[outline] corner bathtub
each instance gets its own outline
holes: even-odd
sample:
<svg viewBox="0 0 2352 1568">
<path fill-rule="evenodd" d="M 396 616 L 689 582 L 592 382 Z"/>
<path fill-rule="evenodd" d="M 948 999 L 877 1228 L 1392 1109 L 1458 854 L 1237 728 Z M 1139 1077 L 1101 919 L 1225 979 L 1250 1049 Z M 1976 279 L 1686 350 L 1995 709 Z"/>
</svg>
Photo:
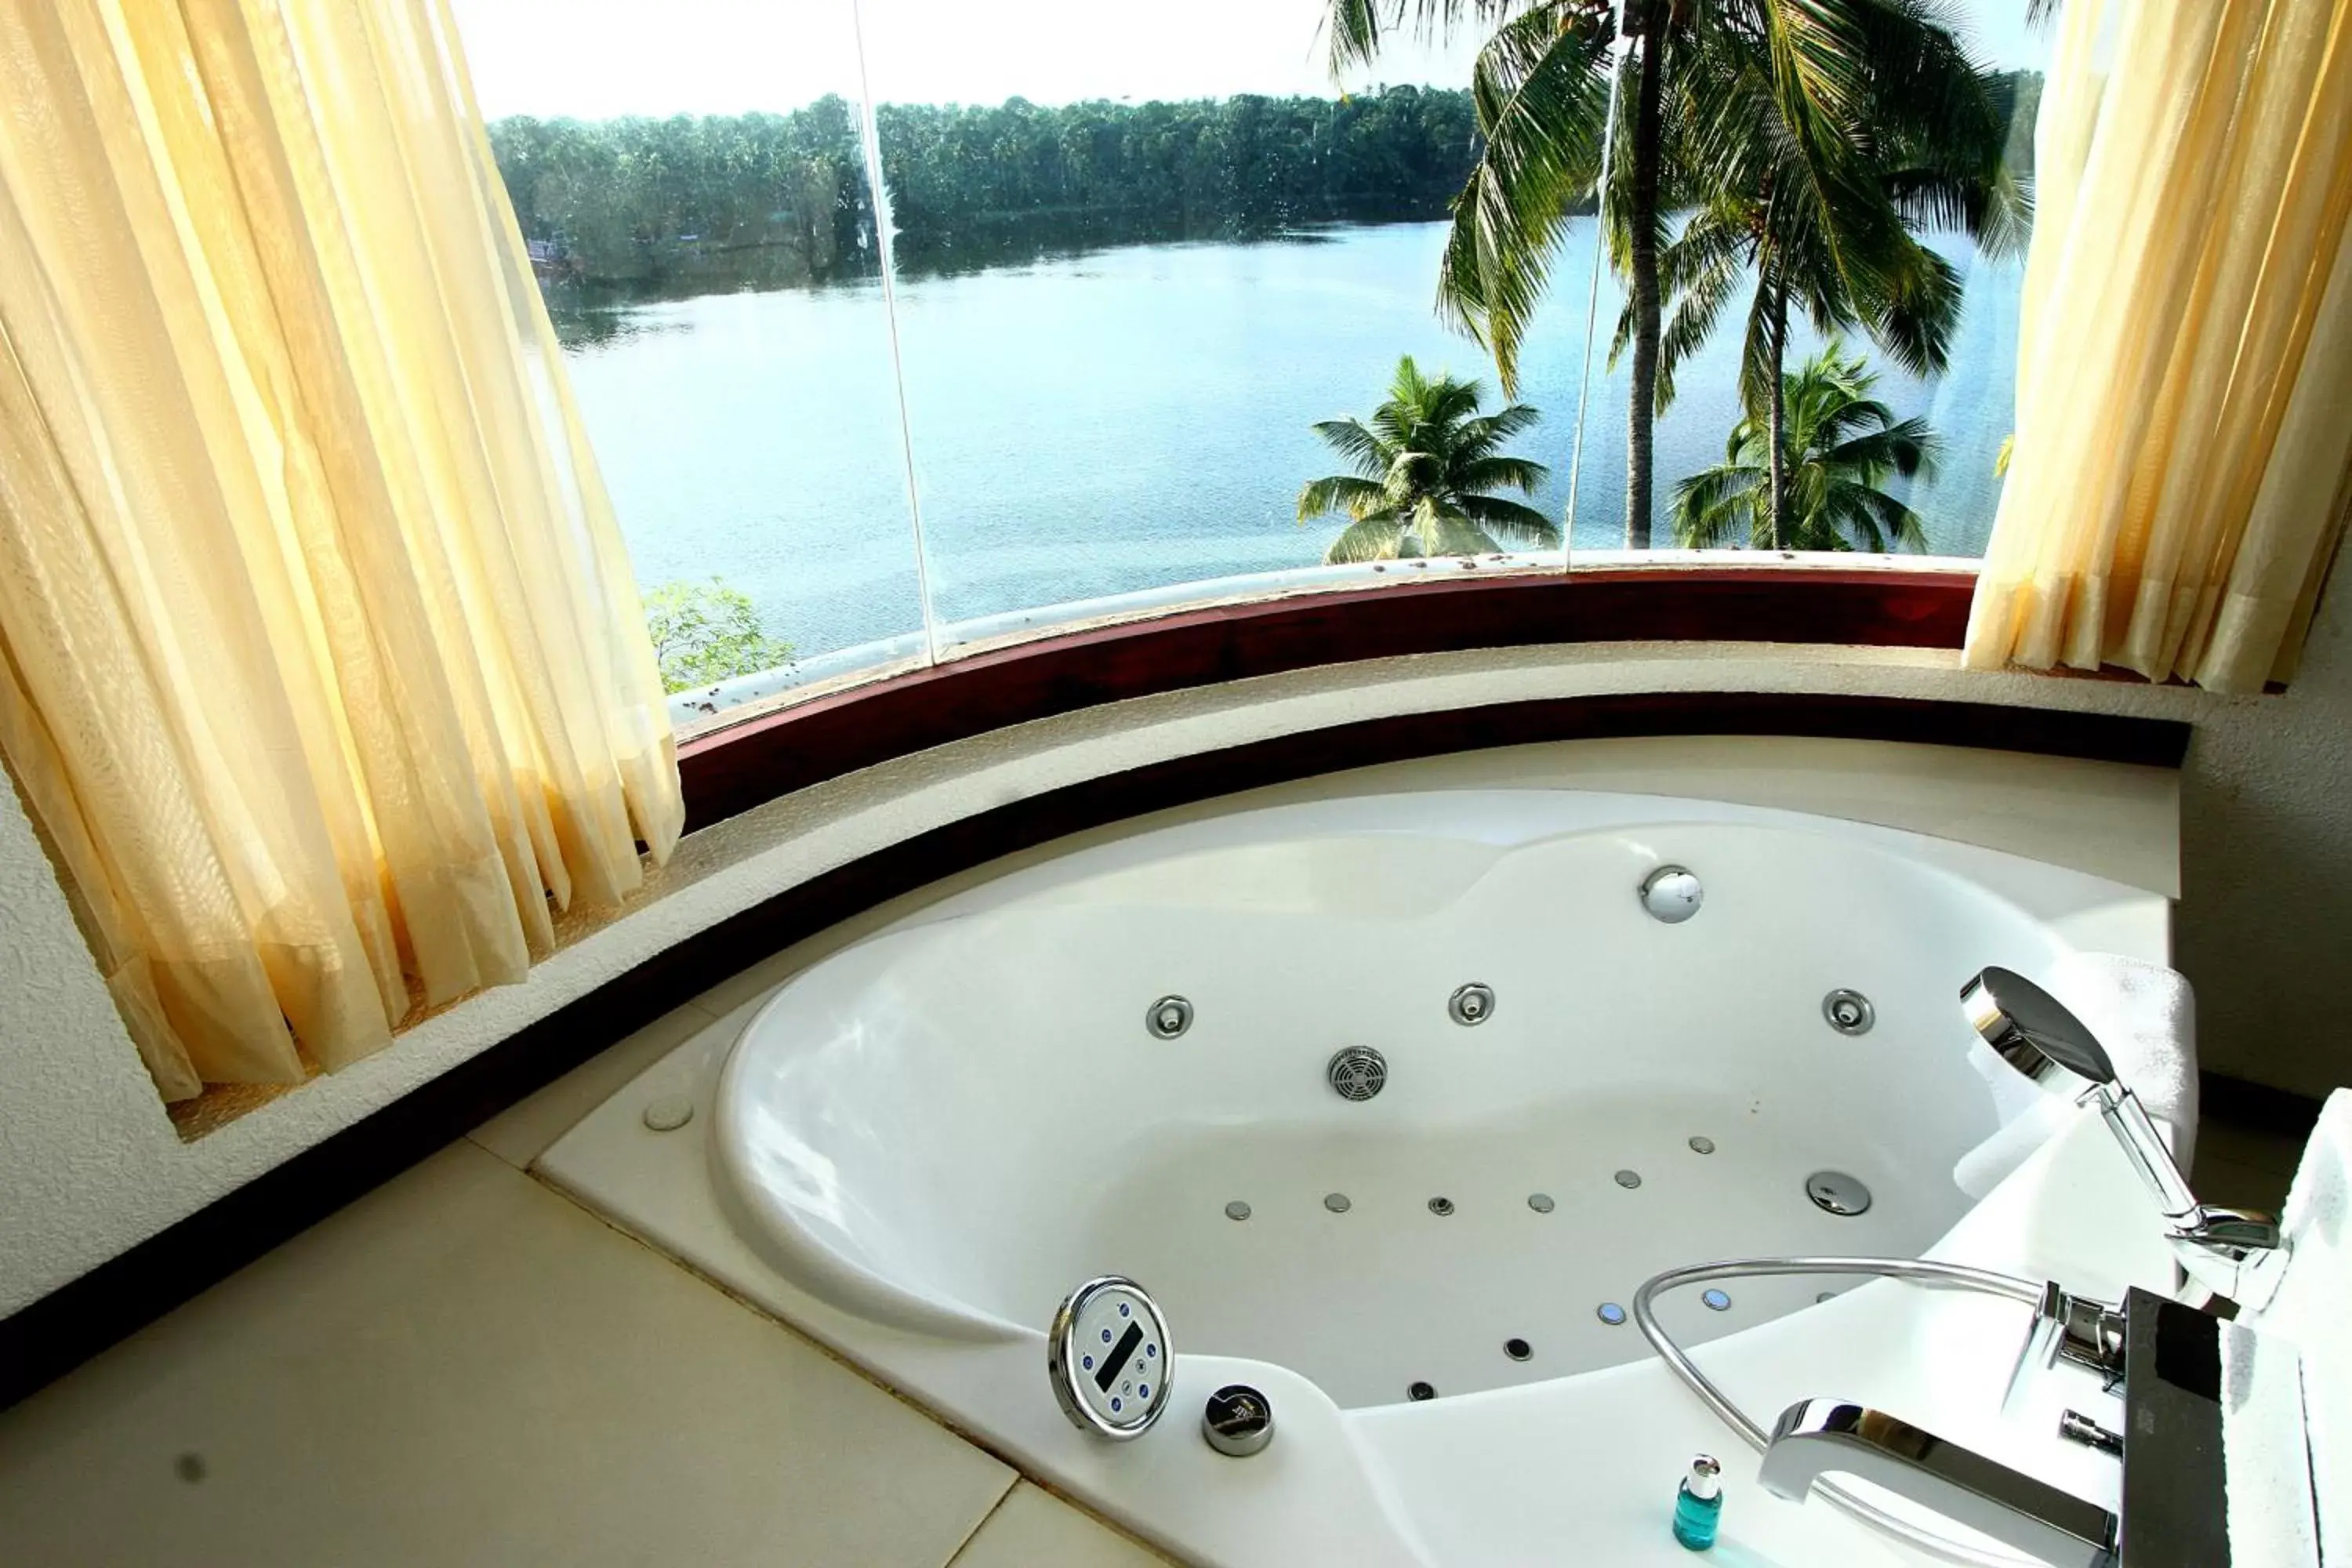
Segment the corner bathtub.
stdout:
<svg viewBox="0 0 2352 1568">
<path fill-rule="evenodd" d="M 2070 946 L 2164 957 L 2165 901 L 2093 877 L 1916 835 L 1755 808 L 1652 797 L 1526 790 L 1425 792 L 1239 812 L 1066 855 L 949 899 L 810 967 L 757 1010 L 687 1045 L 561 1142 L 543 1168 L 600 1208 L 817 1336 L 1018 1462 L 1180 1556 L 1223 1563 L 1686 1562 L 1663 1527 L 1683 1465 L 1699 1448 L 1726 1461 L 1726 1540 L 1774 1563 L 1920 1561 L 1827 1510 L 1773 1501 L 1753 1487 L 1753 1458 L 1663 1371 L 1621 1309 L 1654 1272 L 1717 1257 L 1822 1253 L 1949 1256 L 2105 1291 L 2171 1279 L 2143 1199 L 2096 1126 L 2002 1150 L 2032 1091 L 1987 1071 L 1955 994 L 1986 963 L 2039 974 Z M 1672 1297 L 1661 1318 L 1761 1420 L 1813 1394 L 1865 1399 L 2113 1505 L 2113 1477 L 1997 1403 L 2023 1317 L 2005 1305 L 1843 1279 L 1755 1279 L 1731 1286 L 1728 1306 Z M 1045 1325 L 1073 1285 L 1108 1272 L 1140 1280 L 1166 1311 L 1176 1357 L 1164 1420 L 1135 1443 L 1108 1445 L 1065 1422 L 1045 1379 Z M 1220 1458 L 1197 1435 L 1201 1400 L 1236 1380 L 1271 1395 L 1278 1436 L 1256 1458 Z M 1654 920 L 1636 890 L 1669 863 L 1698 876 L 1705 902 L 1685 923 Z M 1363 1102 L 1336 1093 L 1325 1064 L 1349 1045 L 1385 1056 L 1385 1086 Z M 685 1136 L 648 1132 L 642 1108 L 684 1093 L 699 1108 Z M 1825 1171 L 1869 1194 L 1860 1215 L 1829 1213 L 1807 1191 Z M 1867 1033 L 1832 1028 L 1823 1000 L 1843 990 L 1869 999 Z M 1492 988 L 1492 1013 L 1472 1026 L 1449 1016 L 1449 996 L 1468 982 Z M 1190 1002 L 1190 1027 L 1162 1039 L 1147 1016 L 1163 996 Z"/>
</svg>

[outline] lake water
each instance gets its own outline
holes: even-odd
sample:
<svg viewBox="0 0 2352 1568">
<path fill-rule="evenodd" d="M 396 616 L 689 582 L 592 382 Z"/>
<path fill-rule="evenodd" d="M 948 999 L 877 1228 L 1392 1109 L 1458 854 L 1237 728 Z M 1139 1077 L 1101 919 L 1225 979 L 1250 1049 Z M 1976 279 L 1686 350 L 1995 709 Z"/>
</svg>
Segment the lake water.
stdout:
<svg viewBox="0 0 2352 1568">
<path fill-rule="evenodd" d="M 938 613 L 946 621 L 1204 578 L 1315 564 L 1339 524 L 1295 522 L 1298 487 L 1341 467 L 1308 428 L 1316 419 L 1371 412 L 1400 355 L 1496 385 L 1483 351 L 1438 321 L 1431 308 L 1444 225 L 1346 228 L 1307 240 L 1135 247 L 898 284 L 898 320 L 912 453 Z M 753 596 L 771 629 L 808 657 L 920 626 L 898 384 L 882 290 L 872 281 L 816 289 L 719 295 L 625 309 L 601 339 L 568 351 L 573 381 L 642 584 L 720 575 Z M 1950 253 L 1969 276 L 1951 374 L 1926 385 L 1883 365 L 1879 395 L 1900 416 L 1924 414 L 1947 442 L 1942 471 L 1913 495 L 1937 553 L 1980 553 L 1999 494 L 1991 465 L 2011 422 L 2019 266 L 1977 262 L 1964 248 Z M 1592 248 L 1589 219 L 1572 237 L 1524 361 L 1520 396 L 1545 415 L 1517 448 L 1554 470 L 1536 505 L 1559 517 L 1566 506 Z M 1675 479 L 1719 461 L 1738 411 L 1733 387 L 1741 312 L 1733 309 L 1709 347 L 1678 375 L 1679 400 L 1656 426 L 1660 510 Z M 1620 297 L 1604 274 L 1573 547 L 1622 547 L 1626 377 L 1601 373 Z"/>
</svg>

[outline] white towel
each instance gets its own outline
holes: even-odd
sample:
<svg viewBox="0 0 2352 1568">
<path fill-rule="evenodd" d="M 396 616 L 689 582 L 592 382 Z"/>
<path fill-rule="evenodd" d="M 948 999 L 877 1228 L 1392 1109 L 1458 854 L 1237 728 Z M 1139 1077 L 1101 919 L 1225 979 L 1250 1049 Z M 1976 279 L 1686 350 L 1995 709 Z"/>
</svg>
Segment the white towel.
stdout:
<svg viewBox="0 0 2352 1568">
<path fill-rule="evenodd" d="M 2247 1320 L 2263 1331 L 2283 1333 L 2295 1340 L 2301 1353 L 2309 1461 L 2319 1509 L 2320 1559 L 2326 1563 L 2352 1563 L 2352 1344 L 2347 1342 L 2347 1325 L 2352 1325 L 2352 1089 L 2338 1089 L 2326 1102 L 2289 1192 L 2281 1223 L 2291 1252 L 2284 1277 L 2269 1308 Z"/>
<path fill-rule="evenodd" d="M 2185 1173 L 2192 1168 L 2199 1103 L 2193 990 L 2184 976 L 2164 965 L 2113 953 L 2077 952 L 2062 955 L 2052 967 L 2046 984 L 2052 994 L 2076 1015 L 2105 1049 L 2124 1087 L 2132 1090 L 2170 1142 L 2177 1163 Z"/>
<path fill-rule="evenodd" d="M 2123 1085 L 2135 1092 L 2168 1142 L 2184 1173 L 2192 1167 L 2198 1102 L 2193 993 L 2186 978 L 2165 965 L 2102 952 L 2062 954 L 2039 982 L 2082 1021 L 2105 1049 Z M 2035 1094 L 2030 1084 L 1979 1042 L 1970 1060 L 1992 1086 L 2001 1127 L 1955 1163 L 1954 1181 L 1968 1194 L 1979 1198 L 2018 1167 L 2065 1120 L 2061 1102 Z"/>
<path fill-rule="evenodd" d="M 2318 1568 L 2321 1563 L 2302 1364 L 2298 1345 L 2288 1334 L 2231 1321 L 2220 1328 L 2221 1427 L 2225 1527 L 2231 1563 L 2262 1568 Z"/>
</svg>

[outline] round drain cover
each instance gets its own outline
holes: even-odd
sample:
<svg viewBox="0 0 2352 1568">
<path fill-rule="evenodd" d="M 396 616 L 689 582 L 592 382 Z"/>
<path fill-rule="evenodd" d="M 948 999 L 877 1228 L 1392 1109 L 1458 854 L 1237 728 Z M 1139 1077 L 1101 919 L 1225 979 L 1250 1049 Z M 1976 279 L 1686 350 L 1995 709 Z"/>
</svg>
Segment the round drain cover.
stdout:
<svg viewBox="0 0 2352 1568">
<path fill-rule="evenodd" d="M 1861 1215 L 1870 1208 L 1872 1202 L 1871 1193 L 1860 1180 L 1844 1173 L 1832 1170 L 1817 1172 L 1808 1177 L 1805 1184 L 1807 1194 L 1818 1207 L 1833 1215 L 1849 1217 Z"/>
</svg>

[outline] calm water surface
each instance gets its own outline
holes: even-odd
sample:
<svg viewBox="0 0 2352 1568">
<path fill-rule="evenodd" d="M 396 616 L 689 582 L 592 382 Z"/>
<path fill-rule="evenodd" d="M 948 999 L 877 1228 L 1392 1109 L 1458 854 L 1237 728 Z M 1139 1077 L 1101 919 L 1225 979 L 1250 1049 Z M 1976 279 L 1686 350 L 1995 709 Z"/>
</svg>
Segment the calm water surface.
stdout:
<svg viewBox="0 0 2352 1568">
<path fill-rule="evenodd" d="M 1477 345 L 1443 327 L 1431 310 L 1444 225 L 1349 228 L 1312 240 L 1138 247 L 898 285 L 898 326 L 915 473 L 939 613 L 948 621 L 1190 580 L 1315 563 L 1339 525 L 1293 521 L 1299 485 L 1340 467 L 1307 426 L 1317 419 L 1371 412 L 1400 355 L 1495 384 Z M 753 595 L 772 630 L 809 656 L 919 626 L 906 457 L 882 292 L 872 281 L 818 289 L 718 295 L 625 310 L 604 339 L 571 350 L 571 372 L 642 584 L 719 575 Z M 1941 474 L 1913 495 L 1938 553 L 1979 553 L 1999 493 L 1991 465 L 2011 422 L 2018 266 L 1978 262 L 1963 249 L 1952 254 L 1969 279 L 1952 373 L 1927 385 L 1883 364 L 1879 395 L 1901 416 L 1925 414 L 1947 442 Z M 1567 506 L 1592 246 L 1589 226 L 1572 239 L 1526 354 L 1520 396 L 1545 415 L 1517 448 L 1554 470 L 1535 504 L 1558 517 Z M 1581 549 L 1622 545 L 1625 376 L 1601 374 L 1620 298 L 1605 274 L 1572 543 Z M 1656 427 L 1661 510 L 1676 479 L 1720 460 L 1736 407 L 1737 310 L 1702 355 L 1678 375 L 1679 399 Z"/>
</svg>

